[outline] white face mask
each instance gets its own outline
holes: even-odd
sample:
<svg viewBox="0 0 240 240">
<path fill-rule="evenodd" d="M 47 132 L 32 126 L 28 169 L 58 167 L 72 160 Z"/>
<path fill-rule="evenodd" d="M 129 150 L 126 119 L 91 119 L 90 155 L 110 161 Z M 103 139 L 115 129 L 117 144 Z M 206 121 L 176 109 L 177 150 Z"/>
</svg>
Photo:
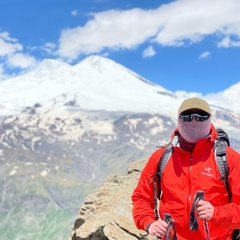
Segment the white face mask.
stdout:
<svg viewBox="0 0 240 240">
<path fill-rule="evenodd" d="M 186 122 L 182 121 L 179 116 L 178 119 L 178 128 L 179 132 L 183 138 L 187 141 L 191 143 L 196 143 L 199 139 L 206 138 L 209 134 L 211 126 L 211 117 L 209 117 L 207 121 L 201 122 L 194 121 Z"/>
</svg>

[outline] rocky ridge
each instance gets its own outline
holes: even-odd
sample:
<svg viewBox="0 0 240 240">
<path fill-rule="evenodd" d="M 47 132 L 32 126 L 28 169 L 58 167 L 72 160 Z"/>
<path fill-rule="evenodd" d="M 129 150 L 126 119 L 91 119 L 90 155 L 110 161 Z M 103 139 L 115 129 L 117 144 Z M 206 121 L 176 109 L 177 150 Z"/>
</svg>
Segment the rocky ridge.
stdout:
<svg viewBox="0 0 240 240">
<path fill-rule="evenodd" d="M 129 165 L 127 175 L 116 176 L 116 175 L 107 177 L 101 187 L 87 197 L 79 212 L 72 231 L 70 239 L 73 240 L 131 240 L 137 239 L 148 240 L 153 240 L 154 238 L 144 232 L 137 229 L 134 224 L 131 213 L 132 210 L 131 195 L 138 181 L 142 168 L 145 164 L 147 160 L 137 160 Z"/>
</svg>

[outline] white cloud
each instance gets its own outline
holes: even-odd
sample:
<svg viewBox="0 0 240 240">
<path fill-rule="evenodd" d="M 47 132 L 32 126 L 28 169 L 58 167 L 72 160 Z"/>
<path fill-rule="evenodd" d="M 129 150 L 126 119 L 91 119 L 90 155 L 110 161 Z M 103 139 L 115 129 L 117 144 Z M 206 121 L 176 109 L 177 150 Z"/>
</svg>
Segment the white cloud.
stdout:
<svg viewBox="0 0 240 240">
<path fill-rule="evenodd" d="M 120 49 L 132 49 L 136 47 L 152 36 L 157 33 L 158 26 L 154 24 L 152 27 L 148 27 L 155 21 L 147 11 L 139 9 L 133 9 L 124 11 L 116 10 L 112 10 L 95 14 L 92 14 L 93 19 L 87 22 L 87 24 L 83 27 L 78 27 L 71 29 L 66 29 L 62 31 L 58 53 L 60 56 L 68 58 L 75 59 L 81 54 L 97 53 L 107 48 L 115 50 Z"/>
<path fill-rule="evenodd" d="M 91 14 L 91 18 L 84 26 L 80 26 L 63 30 L 59 40 L 59 48 L 57 52 L 61 57 L 67 58 L 72 60 L 77 58 L 81 54 L 87 54 L 98 53 L 106 49 L 112 50 L 127 49 L 133 49 L 137 47 L 141 44 L 148 41 L 152 41 L 164 46 L 182 46 L 188 44 L 193 44 L 202 40 L 206 36 L 215 34 L 216 38 L 220 41 L 219 46 L 224 46 L 222 39 L 232 35 L 240 37 L 240 0 L 179 0 L 161 6 L 157 9 L 145 10 L 138 9 L 122 10 L 113 10 Z M 238 41 L 232 41 L 228 46 L 239 46 Z"/>
<path fill-rule="evenodd" d="M 56 49 L 56 44 L 49 42 L 50 43 L 46 43 L 43 47 L 42 45 L 42 48 L 45 52 L 49 54 L 53 54 L 55 49 Z"/>
<path fill-rule="evenodd" d="M 39 46 L 29 47 L 29 49 L 33 51 L 35 50 L 39 50 L 44 52 L 50 55 L 55 55 L 55 53 L 57 46 L 55 43 L 51 42 L 48 42 L 44 44 L 45 45 Z"/>
<path fill-rule="evenodd" d="M 8 60 L 8 62 L 7 62 L 10 67 L 18 67 L 23 69 L 25 68 L 29 68 L 36 64 L 36 59 L 33 57 L 27 54 L 19 53 L 15 53 L 17 54 L 9 55 Z"/>
<path fill-rule="evenodd" d="M 16 52 L 17 51 L 21 51 L 23 49 L 22 45 L 18 43 L 16 39 L 10 37 L 8 32 L 0 32 L 0 56 L 3 57 L 7 56 L 8 55 Z"/>
<path fill-rule="evenodd" d="M 0 32 L 0 55 L 1 59 L 0 66 L 0 80 L 2 80 L 10 77 L 14 75 L 11 71 L 12 69 L 9 72 L 9 67 L 12 68 L 19 67 L 17 68 L 25 69 L 31 67 L 36 61 L 34 58 L 29 55 L 23 53 L 23 46 L 19 43 L 17 39 L 10 37 L 9 33 L 7 32 Z"/>
<path fill-rule="evenodd" d="M 151 57 L 157 54 L 156 53 L 156 52 L 152 46 L 150 46 L 144 50 L 142 54 L 143 59 L 144 58 Z"/>
<path fill-rule="evenodd" d="M 162 29 L 159 33 L 156 39 L 157 42 L 163 45 L 176 45 L 185 44 L 187 40 L 187 42 L 194 43 L 202 40 L 205 36 L 217 33 L 219 37 L 219 33 L 223 36 L 227 34 L 231 34 L 240 35 L 240 28 L 235 26 L 239 26 L 240 22 L 240 17 L 239 13 L 240 9 L 240 2 L 237 0 L 210 0 L 212 1 L 204 0 L 197 0 L 193 1 L 189 0 L 180 0 L 166 6 L 165 11 L 162 9 L 163 14 L 165 14 L 165 23 Z"/>
<path fill-rule="evenodd" d="M 0 81 L 4 79 L 5 79 L 4 74 L 4 69 L 2 64 L 0 64 Z"/>
<path fill-rule="evenodd" d="M 17 42 L 17 39 L 10 37 L 8 32 L 0 32 L 0 38 L 5 40 L 6 41 L 13 42 Z"/>
<path fill-rule="evenodd" d="M 4 80 L 10 77 L 11 77 L 11 76 L 5 73 L 5 71 L 4 64 L 0 64 L 0 81 Z"/>
<path fill-rule="evenodd" d="M 233 40 L 228 36 L 224 38 L 224 40 L 223 38 L 221 42 L 219 42 L 218 46 L 221 47 L 229 48 L 230 47 L 240 47 L 240 38 L 239 41 Z"/>
<path fill-rule="evenodd" d="M 211 54 L 209 51 L 205 51 L 207 52 L 203 52 L 199 57 L 199 59 L 202 59 L 207 58 L 212 55 Z"/>
</svg>

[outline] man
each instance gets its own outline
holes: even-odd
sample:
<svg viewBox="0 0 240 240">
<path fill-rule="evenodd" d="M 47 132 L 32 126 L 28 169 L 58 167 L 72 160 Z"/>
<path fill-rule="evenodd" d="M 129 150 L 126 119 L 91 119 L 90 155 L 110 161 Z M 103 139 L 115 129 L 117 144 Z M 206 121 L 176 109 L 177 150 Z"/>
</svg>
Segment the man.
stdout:
<svg viewBox="0 0 240 240">
<path fill-rule="evenodd" d="M 133 208 L 132 212 L 135 223 L 138 228 L 147 231 L 150 235 L 155 236 L 160 239 L 167 239 L 166 236 L 169 232 L 169 224 L 164 219 L 164 214 L 170 214 L 173 223 L 176 228 L 176 235 L 173 239 L 184 240 L 204 240 L 208 239 L 215 240 L 228 240 L 232 239 L 232 230 L 240 227 L 240 155 L 227 145 L 226 154 L 228 160 L 229 174 L 228 179 L 232 195 L 231 202 L 224 183 L 220 178 L 220 173 L 215 160 L 214 149 L 214 143 L 217 137 L 217 133 L 215 128 L 211 122 L 211 112 L 208 103 L 202 99 L 198 98 L 191 98 L 184 101 L 179 108 L 178 113 L 177 127 L 171 137 L 174 150 L 170 158 L 165 167 L 161 177 L 161 194 L 159 208 L 160 217 L 158 220 L 154 214 L 154 185 L 151 181 L 156 174 L 159 161 L 164 150 L 164 147 L 159 149 L 153 153 L 142 172 L 137 186 L 132 195 Z M 204 198 L 195 199 L 198 191 L 204 192 Z M 193 227 L 196 223 L 197 220 L 198 227 Z M 196 215 L 196 219 L 193 219 L 194 215 Z M 171 238 L 173 234 L 171 230 Z"/>
</svg>

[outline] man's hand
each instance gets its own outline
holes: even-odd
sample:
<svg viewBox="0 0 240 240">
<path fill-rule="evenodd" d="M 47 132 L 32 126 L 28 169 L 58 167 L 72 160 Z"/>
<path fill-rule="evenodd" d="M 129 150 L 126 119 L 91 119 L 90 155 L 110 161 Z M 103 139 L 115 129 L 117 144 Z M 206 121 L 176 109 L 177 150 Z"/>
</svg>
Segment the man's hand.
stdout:
<svg viewBox="0 0 240 240">
<path fill-rule="evenodd" d="M 204 219 L 209 220 L 212 218 L 214 212 L 214 208 L 212 204 L 209 202 L 203 200 L 199 200 L 198 205 L 197 203 L 197 208 L 198 216 L 200 219 Z"/>
<path fill-rule="evenodd" d="M 151 224 L 148 230 L 149 234 L 153 236 L 155 236 L 161 239 L 162 238 L 166 235 L 168 228 L 168 224 L 164 221 L 161 219 L 160 219 L 156 221 Z"/>
</svg>

